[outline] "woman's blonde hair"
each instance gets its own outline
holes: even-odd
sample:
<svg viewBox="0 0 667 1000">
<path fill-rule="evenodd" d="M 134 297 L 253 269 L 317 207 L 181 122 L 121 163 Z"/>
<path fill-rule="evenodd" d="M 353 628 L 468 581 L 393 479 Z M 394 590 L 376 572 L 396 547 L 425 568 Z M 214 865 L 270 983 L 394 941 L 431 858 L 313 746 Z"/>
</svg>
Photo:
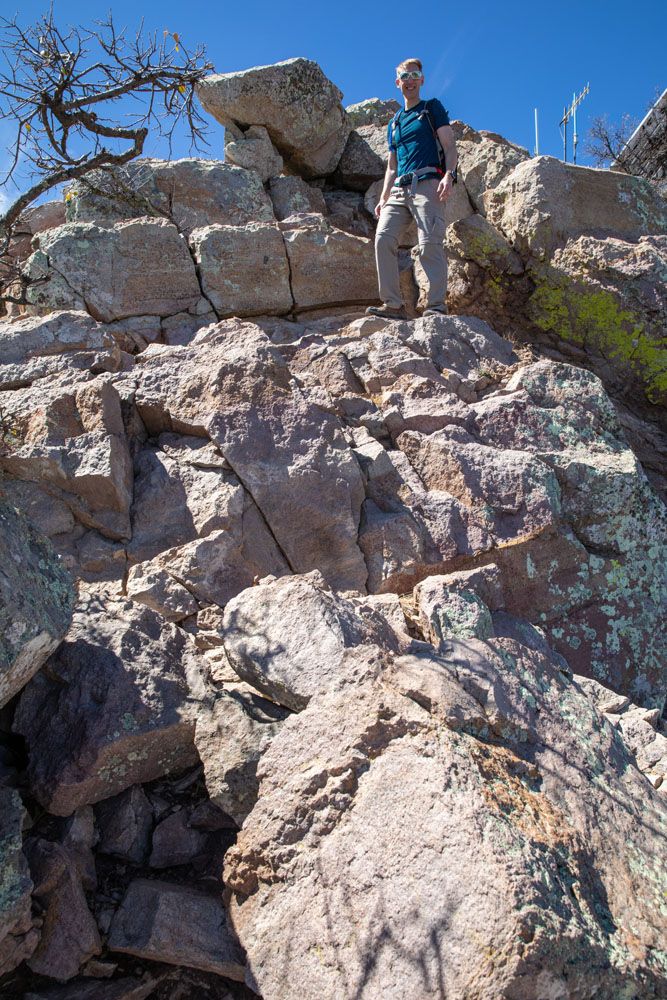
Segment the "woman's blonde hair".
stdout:
<svg viewBox="0 0 667 1000">
<path fill-rule="evenodd" d="M 417 58 L 410 58 L 402 61 L 396 68 L 397 77 L 402 71 L 407 69 L 408 66 L 413 64 L 417 66 L 422 73 L 423 69 L 421 60 Z"/>
</svg>

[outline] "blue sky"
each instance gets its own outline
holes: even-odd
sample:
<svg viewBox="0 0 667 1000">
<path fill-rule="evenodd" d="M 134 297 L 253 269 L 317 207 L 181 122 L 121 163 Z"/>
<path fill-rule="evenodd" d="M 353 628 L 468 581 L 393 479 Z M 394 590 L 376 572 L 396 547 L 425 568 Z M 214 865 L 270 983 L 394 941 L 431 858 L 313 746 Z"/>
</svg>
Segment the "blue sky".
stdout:
<svg viewBox="0 0 667 1000">
<path fill-rule="evenodd" d="M 141 7 L 124 0 L 111 5 L 116 24 L 135 29 L 142 15 L 147 29 L 177 31 L 190 47 L 203 40 L 217 72 L 227 72 L 300 55 L 315 59 L 343 92 L 346 105 L 370 97 L 394 97 L 393 66 L 408 55 L 419 55 L 425 64 L 426 95 L 439 97 L 454 117 L 476 127 L 498 132 L 532 151 L 534 144 L 534 107 L 539 111 L 540 153 L 562 156 L 562 142 L 558 125 L 565 104 L 589 82 L 591 91 L 580 107 L 578 163 L 590 163 L 582 147 L 591 118 L 607 113 L 613 120 L 625 112 L 641 119 L 655 96 L 667 86 L 667 4 L 662 0 L 635 0 L 631 4 L 617 0 L 584 0 L 547 5 L 509 0 L 445 3 L 440 0 L 396 0 L 367 4 L 344 0 L 321 6 L 296 0 L 186 3 L 146 0 Z M 88 23 L 107 14 L 110 4 L 91 1 L 83 6 L 70 0 L 54 0 L 58 24 Z M 45 9 L 46 3 L 21 0 L 21 23 L 30 23 Z M 221 156 L 221 132 L 215 129 L 208 156 Z M 19 8 L 15 0 L 2 0 L 3 13 L 10 15 Z M 149 142 L 146 152 L 159 155 L 164 151 Z M 179 145 L 175 153 L 185 155 L 188 148 Z"/>
</svg>

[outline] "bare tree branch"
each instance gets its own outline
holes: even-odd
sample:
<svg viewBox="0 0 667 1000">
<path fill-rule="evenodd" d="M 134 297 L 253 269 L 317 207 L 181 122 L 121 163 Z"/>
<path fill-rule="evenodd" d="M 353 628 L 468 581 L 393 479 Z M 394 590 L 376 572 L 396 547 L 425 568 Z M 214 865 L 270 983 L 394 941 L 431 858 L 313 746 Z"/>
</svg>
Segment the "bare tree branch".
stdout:
<svg viewBox="0 0 667 1000">
<path fill-rule="evenodd" d="M 203 45 L 188 52 L 177 33 L 146 34 L 142 24 L 131 39 L 115 27 L 112 15 L 88 28 L 60 29 L 54 22 L 53 7 L 33 25 L 23 28 L 16 19 L 0 18 L 0 44 L 4 61 L 0 65 L 0 120 L 13 123 L 14 135 L 9 147 L 10 163 L 2 184 L 29 176 L 33 181 L 28 190 L 19 195 L 0 218 L 0 299 L 22 298 L 7 286 L 26 281 L 13 266 L 11 248 L 20 214 L 48 190 L 105 166 L 120 166 L 141 155 L 147 135 L 151 130 L 171 146 L 177 128 L 189 135 L 191 149 L 203 148 L 207 126 L 194 97 L 195 84 L 213 68 L 206 60 Z M 123 105 L 129 97 L 137 100 L 139 106 L 130 114 Z"/>
<path fill-rule="evenodd" d="M 618 160 L 630 137 L 639 123 L 629 115 L 625 114 L 618 123 L 610 123 L 606 115 L 593 119 L 587 137 L 585 148 L 588 155 L 592 157 L 596 166 L 602 167 Z M 620 162 L 617 169 L 627 172 Z"/>
</svg>

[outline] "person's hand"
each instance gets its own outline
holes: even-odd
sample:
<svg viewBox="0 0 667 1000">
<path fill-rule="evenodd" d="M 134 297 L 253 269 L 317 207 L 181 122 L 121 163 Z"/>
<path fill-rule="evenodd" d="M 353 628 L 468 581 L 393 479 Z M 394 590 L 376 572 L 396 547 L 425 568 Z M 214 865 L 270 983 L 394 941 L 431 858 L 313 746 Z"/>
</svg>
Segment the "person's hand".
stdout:
<svg viewBox="0 0 667 1000">
<path fill-rule="evenodd" d="M 375 216 L 379 219 L 383 208 L 386 201 L 380 200 L 375 207 Z"/>
<path fill-rule="evenodd" d="M 440 180 L 437 190 L 437 197 L 440 202 L 446 202 L 452 193 L 453 187 L 453 180 L 451 175 L 448 173 Z"/>
</svg>

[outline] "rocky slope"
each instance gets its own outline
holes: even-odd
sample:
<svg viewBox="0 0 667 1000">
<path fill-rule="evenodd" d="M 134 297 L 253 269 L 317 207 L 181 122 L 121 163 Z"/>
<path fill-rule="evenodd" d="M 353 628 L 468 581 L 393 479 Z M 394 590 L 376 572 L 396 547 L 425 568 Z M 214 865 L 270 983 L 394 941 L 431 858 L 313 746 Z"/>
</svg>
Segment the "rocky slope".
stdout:
<svg viewBox="0 0 667 1000">
<path fill-rule="evenodd" d="M 83 183 L 67 195 L 67 221 L 54 209 L 33 218 L 34 246 L 16 248 L 34 282 L 30 308 L 0 323 L 0 381 L 3 544 L 0 779 L 3 873 L 0 895 L 0 996 L 108 1000 L 178 997 L 289 997 L 658 998 L 667 984 L 664 851 L 667 781 L 665 637 L 667 523 L 663 432 L 665 204 L 646 182 L 536 158 L 496 136 L 456 124 L 463 179 L 449 208 L 450 316 L 417 316 L 421 277 L 414 233 L 405 232 L 402 278 L 413 318 L 399 323 L 362 315 L 375 293 L 371 212 L 384 163 L 383 135 L 393 104 L 373 100 L 344 111 L 338 90 L 306 59 L 206 80 L 201 103 L 226 126 L 226 161 L 142 161 Z"/>
</svg>

